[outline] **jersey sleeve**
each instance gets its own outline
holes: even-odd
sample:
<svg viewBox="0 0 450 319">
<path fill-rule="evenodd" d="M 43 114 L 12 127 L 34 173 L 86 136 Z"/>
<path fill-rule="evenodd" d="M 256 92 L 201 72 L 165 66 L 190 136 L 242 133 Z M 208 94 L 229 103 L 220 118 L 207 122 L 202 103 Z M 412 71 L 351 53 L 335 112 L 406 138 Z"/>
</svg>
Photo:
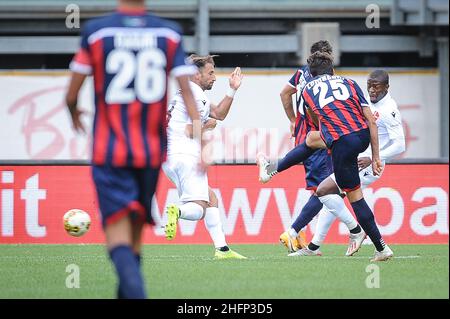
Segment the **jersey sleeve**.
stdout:
<svg viewBox="0 0 450 319">
<path fill-rule="evenodd" d="M 72 60 L 69 67 L 71 71 L 82 74 L 88 75 L 92 74 L 92 61 L 89 50 L 88 39 L 88 34 L 87 27 L 84 27 L 81 33 L 81 43 L 80 48 Z"/>
<path fill-rule="evenodd" d="M 292 76 L 288 82 L 288 86 L 289 85 L 294 88 L 296 88 L 297 84 L 298 84 L 299 72 L 302 72 L 299 70 L 297 70 Z"/>
<path fill-rule="evenodd" d="M 396 105 L 391 105 L 393 106 L 388 109 L 382 113 L 382 119 L 381 119 L 389 135 L 390 140 L 391 139 L 404 138 L 404 134 L 402 122 L 401 115 Z"/>
<path fill-rule="evenodd" d="M 362 90 L 358 84 L 354 81 L 352 81 L 354 87 L 359 101 L 362 107 L 368 107 L 369 105 Z"/>
<path fill-rule="evenodd" d="M 305 87 L 307 83 L 305 75 L 305 72 L 303 68 L 299 69 L 298 69 L 296 73 L 292 76 L 288 83 L 288 85 L 289 85 L 297 90 L 302 91 L 304 87 Z"/>
</svg>

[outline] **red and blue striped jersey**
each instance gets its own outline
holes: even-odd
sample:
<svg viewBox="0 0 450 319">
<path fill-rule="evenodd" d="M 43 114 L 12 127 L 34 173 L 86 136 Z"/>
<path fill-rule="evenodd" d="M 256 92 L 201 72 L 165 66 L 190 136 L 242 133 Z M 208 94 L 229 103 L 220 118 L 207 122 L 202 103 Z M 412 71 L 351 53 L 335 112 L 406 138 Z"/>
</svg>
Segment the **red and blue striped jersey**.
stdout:
<svg viewBox="0 0 450 319">
<path fill-rule="evenodd" d="M 289 81 L 289 85 L 296 89 L 296 108 L 297 106 L 295 129 L 294 133 L 295 137 L 295 145 L 299 145 L 305 141 L 307 133 L 312 130 L 318 130 L 318 129 L 306 111 L 304 105 L 301 105 L 301 93 L 303 89 L 308 82 L 313 79 L 308 66 L 302 66 L 294 74 Z"/>
<path fill-rule="evenodd" d="M 84 74 L 93 74 L 95 94 L 95 111 L 93 129 L 93 140 L 92 163 L 98 165 L 108 165 L 120 167 L 134 167 L 138 168 L 149 167 L 158 168 L 165 159 L 167 146 L 166 126 L 167 94 L 169 73 L 176 77 L 195 73 L 196 68 L 186 62 L 186 56 L 182 46 L 182 38 L 179 26 L 172 22 L 147 13 L 143 10 L 133 12 L 120 10 L 115 13 L 91 20 L 84 26 L 81 36 L 81 47 L 70 65 L 71 71 Z"/>
<path fill-rule="evenodd" d="M 330 149 L 332 143 L 342 136 L 364 129 L 368 127 L 364 116 L 362 107 L 368 107 L 368 104 L 361 89 L 355 81 L 336 75 L 320 75 L 307 83 L 302 93 L 302 103 L 307 107 L 312 109 L 319 119 L 319 128 L 322 138 Z"/>
</svg>

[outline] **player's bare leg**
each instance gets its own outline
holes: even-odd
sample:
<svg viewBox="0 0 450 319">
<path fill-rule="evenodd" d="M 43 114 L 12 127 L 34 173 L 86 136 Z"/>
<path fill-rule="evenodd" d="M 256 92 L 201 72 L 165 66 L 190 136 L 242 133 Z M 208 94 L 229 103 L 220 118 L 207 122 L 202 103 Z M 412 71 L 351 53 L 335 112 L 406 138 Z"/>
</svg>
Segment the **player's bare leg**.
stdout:
<svg viewBox="0 0 450 319">
<path fill-rule="evenodd" d="M 325 149 L 327 148 L 325 143 L 321 137 L 319 131 L 309 131 L 306 138 L 306 144 L 309 148 L 316 149 Z"/>
<path fill-rule="evenodd" d="M 122 245 L 126 245 L 131 246 L 132 242 L 132 232 L 131 221 L 128 216 L 127 216 L 114 223 L 106 225 L 105 229 L 106 243 L 109 250 L 117 246 Z"/>
<path fill-rule="evenodd" d="M 144 222 L 142 221 L 134 221 L 132 224 L 132 245 L 133 251 L 136 256 L 141 255 L 142 247 L 142 241 L 141 241 L 144 224 Z"/>
</svg>

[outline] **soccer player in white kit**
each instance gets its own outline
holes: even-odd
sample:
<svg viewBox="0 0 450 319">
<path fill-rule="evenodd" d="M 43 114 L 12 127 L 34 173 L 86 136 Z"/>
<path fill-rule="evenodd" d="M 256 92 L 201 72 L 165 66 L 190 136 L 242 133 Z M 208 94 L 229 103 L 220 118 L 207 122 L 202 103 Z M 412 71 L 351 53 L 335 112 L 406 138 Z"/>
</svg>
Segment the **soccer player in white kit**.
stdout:
<svg viewBox="0 0 450 319">
<path fill-rule="evenodd" d="M 192 122 L 189 117 L 180 91 L 169 105 L 168 116 L 168 126 L 167 130 L 168 140 L 167 161 L 163 164 L 163 169 L 168 178 L 176 185 L 181 205 L 169 204 L 166 209 L 168 219 L 165 229 L 166 238 L 171 241 L 176 235 L 178 218 L 196 221 L 204 218 L 205 225 L 214 243 L 215 249 L 215 259 L 243 259 L 247 258 L 232 250 L 228 247 L 222 227 L 217 197 L 208 184 L 208 177 L 202 156 L 202 148 L 197 139 L 190 138 L 194 133 L 192 127 Z M 236 90 L 241 86 L 242 76 L 239 66 L 229 76 L 229 88 L 225 96 L 219 104 L 215 105 L 210 102 L 204 91 L 211 89 L 216 79 L 215 72 L 214 56 L 202 56 L 192 55 L 188 58 L 199 68 L 197 73 L 190 77 L 190 83 L 202 124 L 202 132 L 214 129 L 217 120 L 225 119 L 230 109 Z"/>
<path fill-rule="evenodd" d="M 383 70 L 375 70 L 369 76 L 367 82 L 367 88 L 370 99 L 370 107 L 374 115 L 378 129 L 378 133 L 380 154 L 380 158 L 384 167 L 386 160 L 391 159 L 405 151 L 405 139 L 400 112 L 395 101 L 390 95 L 388 91 L 389 87 L 389 76 L 387 72 Z M 377 176 L 372 173 L 370 144 L 368 148 L 358 156 L 358 165 L 360 170 L 359 175 L 361 182 L 361 187 L 365 188 L 380 178 L 382 173 Z M 319 215 L 314 236 L 311 242 L 318 246 L 322 244 L 332 224 L 336 218 L 333 214 L 325 210 Z M 375 261 L 389 259 L 393 254 L 385 252 L 385 253 L 375 251 Z M 335 193 L 341 192 L 335 182 L 334 174 L 327 179 L 329 188 L 334 189 Z M 346 254 L 348 257 L 358 251 L 350 247 Z M 353 243 L 360 246 L 364 238 L 360 238 L 360 242 Z M 339 209 L 339 204 L 334 208 Z M 350 255 L 349 251 L 354 251 Z"/>
</svg>

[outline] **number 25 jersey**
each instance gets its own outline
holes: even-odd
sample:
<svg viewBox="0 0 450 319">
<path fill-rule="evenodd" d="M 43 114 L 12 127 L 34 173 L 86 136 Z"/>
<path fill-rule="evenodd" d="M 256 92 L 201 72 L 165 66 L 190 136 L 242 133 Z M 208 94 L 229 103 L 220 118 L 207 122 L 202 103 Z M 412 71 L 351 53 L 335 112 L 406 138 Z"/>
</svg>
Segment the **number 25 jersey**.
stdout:
<svg viewBox="0 0 450 319">
<path fill-rule="evenodd" d="M 362 108 L 369 106 L 361 89 L 355 81 L 336 75 L 321 75 L 308 82 L 302 92 L 302 98 L 301 102 L 311 109 L 319 117 L 319 129 L 322 137 L 328 148 L 331 148 L 332 143 L 337 140 L 342 136 L 364 129 L 368 128 L 363 112 Z"/>
</svg>

